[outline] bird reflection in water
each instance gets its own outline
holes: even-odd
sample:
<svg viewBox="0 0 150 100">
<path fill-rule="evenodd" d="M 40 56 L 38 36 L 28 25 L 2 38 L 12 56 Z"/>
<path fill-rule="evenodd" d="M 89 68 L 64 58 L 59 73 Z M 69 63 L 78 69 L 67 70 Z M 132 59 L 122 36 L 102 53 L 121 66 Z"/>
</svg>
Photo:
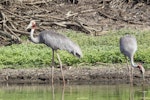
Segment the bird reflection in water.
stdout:
<svg viewBox="0 0 150 100">
<path fill-rule="evenodd" d="M 141 90 L 135 90 L 135 87 L 132 85 L 130 85 L 129 90 L 129 94 L 130 92 L 129 96 L 129 100 L 137 100 L 135 97 L 134 99 L 135 95 L 136 94 L 141 96 L 141 99 L 138 100 L 146 100 L 146 94 L 148 90 L 147 91 L 148 88 L 147 87 L 143 85 L 141 86 Z"/>
<path fill-rule="evenodd" d="M 52 100 L 55 100 L 55 89 L 54 85 L 51 85 L 52 93 Z M 64 100 L 64 98 L 65 86 L 62 86 L 62 87 L 61 100 Z"/>
</svg>

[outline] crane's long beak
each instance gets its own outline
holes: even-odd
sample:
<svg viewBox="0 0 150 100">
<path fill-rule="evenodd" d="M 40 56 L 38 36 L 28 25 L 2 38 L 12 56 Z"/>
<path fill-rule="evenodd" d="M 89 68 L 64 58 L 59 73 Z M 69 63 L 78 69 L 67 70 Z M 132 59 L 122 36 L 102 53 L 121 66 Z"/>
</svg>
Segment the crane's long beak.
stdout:
<svg viewBox="0 0 150 100">
<path fill-rule="evenodd" d="M 26 28 L 25 30 L 28 31 L 26 30 L 31 29 L 32 25 L 32 23 L 30 23 Z"/>
</svg>

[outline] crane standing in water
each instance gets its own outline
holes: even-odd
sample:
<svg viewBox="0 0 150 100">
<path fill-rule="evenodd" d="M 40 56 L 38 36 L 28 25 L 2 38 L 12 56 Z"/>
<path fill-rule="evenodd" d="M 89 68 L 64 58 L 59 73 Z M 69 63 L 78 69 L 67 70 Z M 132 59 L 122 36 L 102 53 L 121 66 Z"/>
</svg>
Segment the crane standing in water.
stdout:
<svg viewBox="0 0 150 100">
<path fill-rule="evenodd" d="M 52 48 L 52 67 L 51 71 L 52 75 L 52 85 L 53 83 L 54 64 L 54 50 L 56 53 L 60 64 L 61 74 L 62 72 L 63 82 L 65 86 L 65 81 L 63 72 L 62 67 L 62 63 L 60 59 L 59 54 L 57 52 L 58 49 L 63 50 L 69 51 L 68 52 L 73 54 L 75 56 L 80 57 L 78 58 L 82 57 L 82 52 L 79 46 L 70 40 L 70 39 L 63 35 L 55 32 L 53 31 L 47 30 L 40 32 L 40 34 L 36 37 L 33 36 L 36 26 L 36 22 L 33 20 L 32 19 L 26 29 L 26 30 L 31 29 L 30 36 L 32 42 L 37 43 L 42 43 L 46 45 L 51 48 Z"/>
<path fill-rule="evenodd" d="M 135 37 L 130 35 L 126 35 L 120 38 L 120 49 L 121 53 L 122 53 L 129 58 L 129 59 L 131 63 L 132 67 L 128 66 L 128 68 L 130 76 L 130 82 L 133 82 L 133 68 L 139 68 L 140 71 L 142 75 L 144 81 L 144 75 L 145 71 L 144 67 L 140 64 L 135 64 L 134 61 L 134 55 L 137 50 L 137 42 Z"/>
</svg>

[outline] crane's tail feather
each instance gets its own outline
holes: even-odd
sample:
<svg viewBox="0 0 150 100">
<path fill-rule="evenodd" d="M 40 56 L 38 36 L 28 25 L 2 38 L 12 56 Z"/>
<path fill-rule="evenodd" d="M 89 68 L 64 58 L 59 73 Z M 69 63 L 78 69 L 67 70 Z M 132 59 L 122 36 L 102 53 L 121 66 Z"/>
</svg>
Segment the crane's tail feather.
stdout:
<svg viewBox="0 0 150 100">
<path fill-rule="evenodd" d="M 75 52 L 75 56 L 79 57 L 77 58 L 82 58 L 83 57 L 82 54 L 76 53 Z"/>
<path fill-rule="evenodd" d="M 82 52 L 79 46 L 77 46 L 75 52 L 74 51 L 75 55 L 76 56 L 80 58 L 84 57 L 83 56 Z"/>
<path fill-rule="evenodd" d="M 77 53 L 76 52 L 76 56 L 80 58 L 83 56 L 81 55 Z"/>
<path fill-rule="evenodd" d="M 72 55 L 79 57 L 77 58 L 82 58 L 83 56 L 81 49 L 80 49 L 77 45 L 75 49 L 74 47 L 74 51 L 73 49 L 70 53 L 74 54 Z"/>
</svg>

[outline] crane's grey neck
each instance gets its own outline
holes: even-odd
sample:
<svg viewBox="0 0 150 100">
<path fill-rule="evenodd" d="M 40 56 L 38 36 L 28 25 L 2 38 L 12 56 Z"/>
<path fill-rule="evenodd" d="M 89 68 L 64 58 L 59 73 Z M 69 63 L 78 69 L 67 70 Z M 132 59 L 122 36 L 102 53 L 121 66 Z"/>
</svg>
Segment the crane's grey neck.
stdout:
<svg viewBox="0 0 150 100">
<path fill-rule="evenodd" d="M 31 41 L 35 43 L 39 43 L 40 41 L 39 42 L 39 37 L 35 37 L 33 36 L 34 32 L 35 29 L 31 29 L 30 35 Z"/>
<path fill-rule="evenodd" d="M 134 60 L 132 56 L 131 59 L 130 59 L 132 67 L 136 67 L 139 66 L 134 63 Z"/>
</svg>

